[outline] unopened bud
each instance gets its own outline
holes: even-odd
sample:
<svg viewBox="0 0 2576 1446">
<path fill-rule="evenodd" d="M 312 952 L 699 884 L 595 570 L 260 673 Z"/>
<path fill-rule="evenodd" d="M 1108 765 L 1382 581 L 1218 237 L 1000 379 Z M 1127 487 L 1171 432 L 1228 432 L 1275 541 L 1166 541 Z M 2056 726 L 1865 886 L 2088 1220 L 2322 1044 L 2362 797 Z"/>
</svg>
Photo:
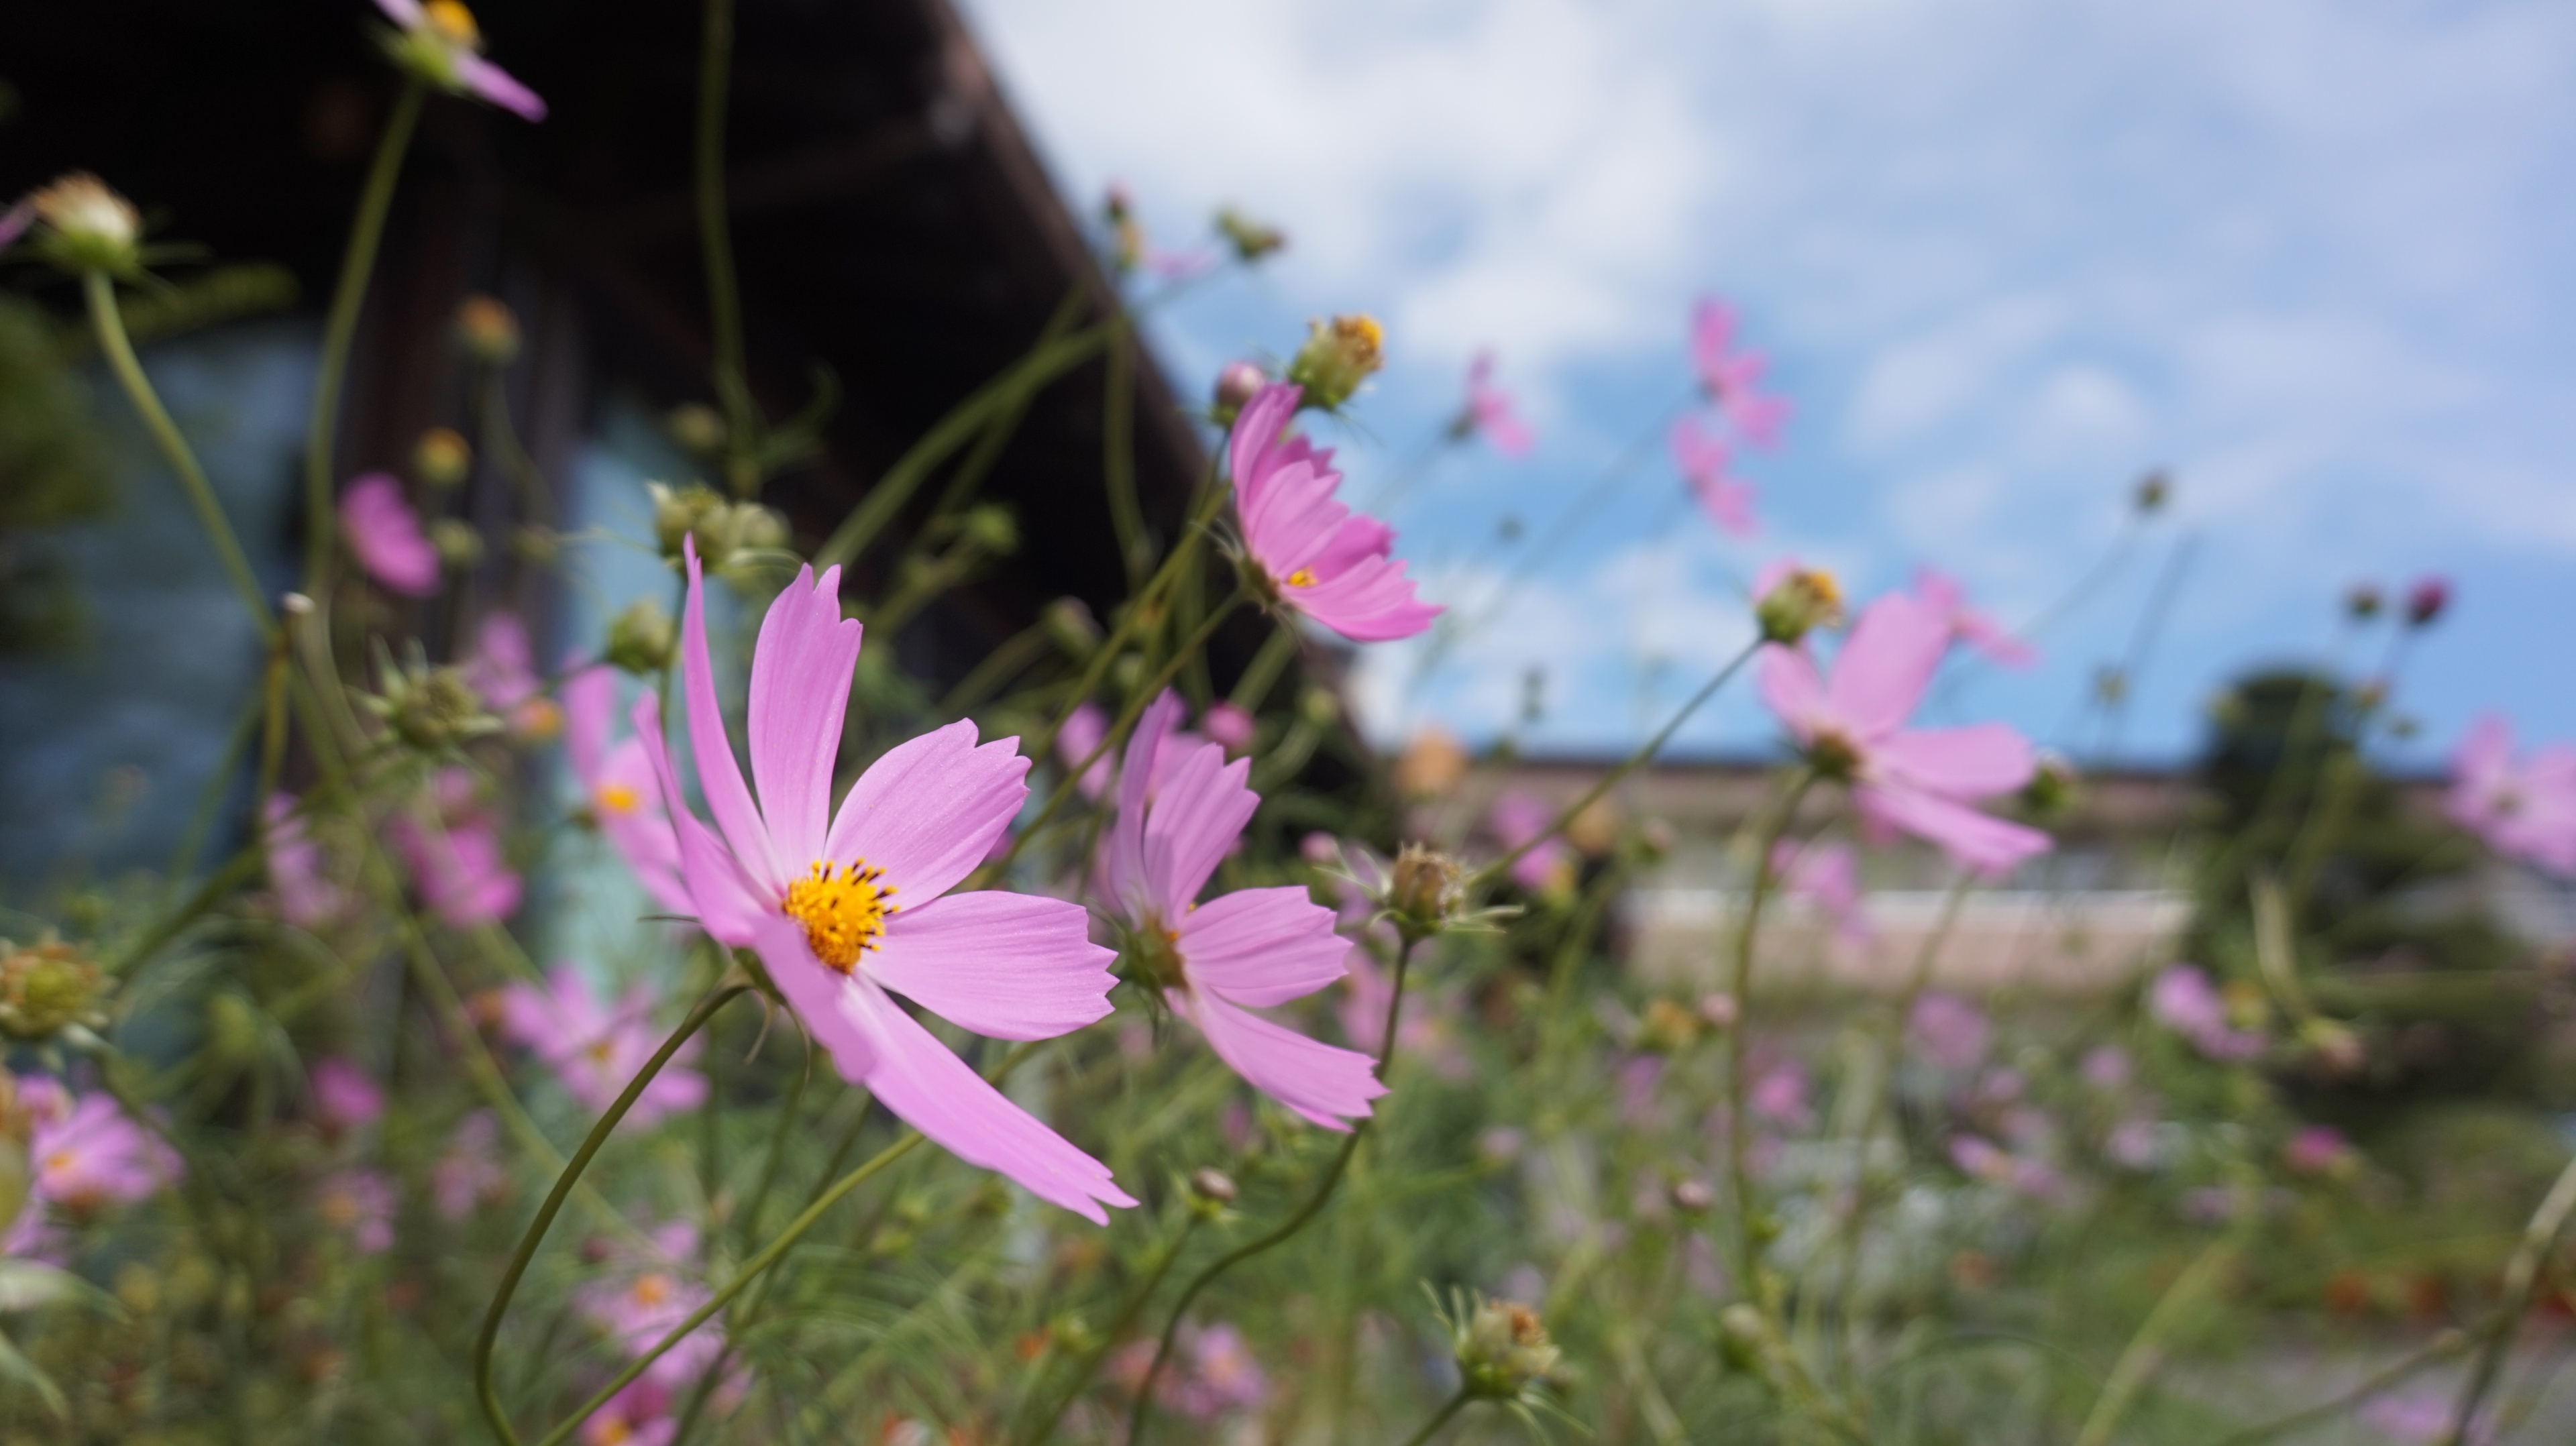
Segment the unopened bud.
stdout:
<svg viewBox="0 0 2576 1446">
<path fill-rule="evenodd" d="M 1242 262 L 1252 263 L 1283 249 L 1288 242 L 1285 233 L 1277 227 L 1256 221 L 1232 207 L 1220 209 L 1215 218 L 1215 226 Z"/>
<path fill-rule="evenodd" d="M 2026 813 L 2039 818 L 2054 818 L 2062 815 L 2075 805 L 2078 795 L 2079 775 L 2071 760 L 2053 751 L 2042 751 L 2037 758 L 2031 778 L 2022 791 L 2021 801 Z"/>
<path fill-rule="evenodd" d="M 726 429 L 722 416 L 712 407 L 702 403 L 691 402 L 673 408 L 666 419 L 666 428 L 674 443 L 690 454 L 703 457 L 715 455 L 725 445 Z"/>
<path fill-rule="evenodd" d="M 1697 1011 L 1700 1017 L 1714 1028 L 1721 1030 L 1731 1029 L 1737 1021 L 1740 1010 L 1734 995 L 1720 992 L 1703 996 L 1697 1004 Z"/>
<path fill-rule="evenodd" d="M 2322 1073 L 2335 1078 L 2348 1077 L 2358 1072 L 2365 1062 L 2366 1052 L 2361 1038 L 2349 1027 L 2323 1017 L 2312 1017 L 2300 1026 L 2299 1040 L 2310 1052 L 2310 1057 Z"/>
<path fill-rule="evenodd" d="M 2447 579 L 2437 575 L 2422 577 L 2410 588 L 2407 599 L 2406 618 L 2408 625 L 2419 628 L 2428 626 L 2440 618 L 2450 602 L 2451 586 Z"/>
<path fill-rule="evenodd" d="M 1561 1352 L 1552 1342 L 1536 1309 L 1513 1301 L 1480 1301 L 1471 1316 L 1455 1331 L 1455 1355 L 1463 1378 L 1461 1390 L 1471 1398 L 1503 1401 L 1519 1399 L 1530 1387 L 1545 1382 L 1557 1368 Z"/>
<path fill-rule="evenodd" d="M 1383 364 L 1383 328 L 1372 318 L 1364 314 L 1310 322 L 1310 335 L 1288 366 L 1286 380 L 1303 387 L 1302 405 L 1328 411 L 1338 410 Z"/>
<path fill-rule="evenodd" d="M 44 228 L 37 245 L 57 266 L 75 273 L 95 270 L 124 275 L 139 269 L 140 216 L 133 205 L 90 172 L 73 172 L 32 193 L 27 202 Z"/>
<path fill-rule="evenodd" d="M 0 1032 L 19 1040 L 47 1040 L 73 1024 L 95 1030 L 107 1024 L 104 1003 L 112 986 L 109 978 L 85 949 L 49 935 L 30 947 L 0 938 Z"/>
<path fill-rule="evenodd" d="M 315 611 L 315 605 L 311 597 L 303 593 L 290 591 L 280 598 L 280 610 L 290 616 L 298 617 L 309 616 Z"/>
<path fill-rule="evenodd" d="M 1456 861 L 1438 850 L 1420 843 L 1405 844 L 1394 864 L 1385 904 L 1398 916 L 1399 927 L 1418 937 L 1437 932 L 1463 902 L 1463 874 Z"/>
<path fill-rule="evenodd" d="M 742 502 L 733 505 L 733 546 L 736 551 L 775 551 L 784 547 L 790 537 L 785 518 L 773 509 L 756 503 Z"/>
<path fill-rule="evenodd" d="M 469 354 L 486 365 L 503 366 L 515 359 L 521 347 L 520 326 L 512 309 L 496 298 L 486 295 L 475 295 L 460 304 L 456 318 L 457 335 Z"/>
<path fill-rule="evenodd" d="M 1201 1168 L 1189 1176 L 1189 1190 L 1194 1202 L 1213 1211 L 1232 1205 L 1238 1197 L 1238 1189 L 1234 1181 L 1222 1172 L 1212 1168 Z"/>
<path fill-rule="evenodd" d="M 676 639 L 673 621 L 657 601 L 644 597 L 629 604 L 611 622 L 604 656 L 609 663 L 633 675 L 655 675 L 667 666 Z"/>
<path fill-rule="evenodd" d="M 444 563 L 453 568 L 468 568 L 479 562 L 484 555 L 484 544 L 479 532 L 469 523 L 457 518 L 440 518 L 431 523 L 428 530 L 430 541 Z"/>
<path fill-rule="evenodd" d="M 1819 568 L 1792 567 L 1755 600 L 1755 617 L 1765 642 L 1794 647 L 1811 629 L 1836 627 L 1842 619 L 1843 597 L 1834 575 Z"/>
<path fill-rule="evenodd" d="M 2161 510 L 2169 500 L 2172 484 L 2167 474 L 2160 470 L 2150 473 L 2138 483 L 2134 493 L 2134 505 L 2141 516 L 2152 516 Z"/>
<path fill-rule="evenodd" d="M 2356 621 L 2368 621 L 2375 618 L 2382 610 L 2384 599 L 2382 592 L 2375 584 L 2365 582 L 2354 585 L 2346 594 L 2345 607 L 2348 616 Z"/>
<path fill-rule="evenodd" d="M 1076 597 L 1059 597 L 1044 610 L 1042 621 L 1049 637 L 1070 656 L 1076 659 L 1087 659 L 1102 641 L 1102 631 L 1087 605 Z"/>
<path fill-rule="evenodd" d="M 1319 728 L 1328 728 L 1338 721 L 1341 715 L 1340 699 L 1329 689 L 1317 686 L 1305 689 L 1299 696 L 1299 711 L 1305 722 Z"/>
<path fill-rule="evenodd" d="M 1020 536 L 1014 515 L 1008 507 L 998 504 L 986 504 L 971 508 L 963 518 L 962 531 L 967 541 L 985 553 L 997 556 L 1006 556 L 1018 551 Z"/>
<path fill-rule="evenodd" d="M 504 724 L 487 711 L 484 701 L 455 666 L 429 667 L 415 644 L 410 662 L 398 667 L 380 651 L 381 692 L 361 699 L 363 707 L 383 721 L 401 742 L 419 752 L 434 755 L 445 753 L 473 740 L 503 732 Z"/>
<path fill-rule="evenodd" d="M 1217 426 L 1230 428 L 1241 411 L 1269 381 L 1267 373 L 1257 364 L 1247 360 L 1236 360 L 1223 367 L 1216 378 L 1210 416 Z"/>
<path fill-rule="evenodd" d="M 1667 1189 L 1668 1201 L 1677 1212 L 1686 1216 L 1703 1216 L 1715 1208 L 1716 1196 L 1713 1187 L 1705 1181 L 1695 1178 L 1687 1178 L 1673 1182 Z"/>
</svg>

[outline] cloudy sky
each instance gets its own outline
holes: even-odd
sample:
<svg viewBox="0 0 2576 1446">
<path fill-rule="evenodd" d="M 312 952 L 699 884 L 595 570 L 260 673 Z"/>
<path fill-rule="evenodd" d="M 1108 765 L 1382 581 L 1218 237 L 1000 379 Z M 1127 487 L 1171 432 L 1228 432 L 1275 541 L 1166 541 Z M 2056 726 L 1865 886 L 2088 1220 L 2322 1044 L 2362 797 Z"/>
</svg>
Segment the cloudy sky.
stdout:
<svg viewBox="0 0 2576 1446">
<path fill-rule="evenodd" d="M 1453 646 L 1370 649 L 1360 679 L 1371 726 L 1391 736 L 1433 718 L 1480 739 L 1511 728 L 1538 747 L 1606 749 L 1639 736 L 1746 637 L 1739 579 L 1783 551 L 1831 563 L 1864 596 L 1937 564 L 2010 623 L 2051 616 L 2034 670 L 1963 669 L 1939 695 L 1953 719 L 2002 716 L 2064 747 L 2171 758 L 2192 747 L 2211 690 L 2248 665 L 2333 652 L 2376 668 L 2386 635 L 2338 641 L 2336 599 L 2353 581 L 2453 575 L 2458 605 L 2406 658 L 2401 694 L 2432 755 L 2478 710 L 2503 708 L 2538 735 L 2576 732 L 2576 6 L 2475 0 L 2175 0 L 2152 6 L 2032 0 L 970 0 L 970 12 L 1062 183 L 1085 198 L 1122 179 L 1163 242 L 1188 245 L 1220 203 L 1277 219 L 1294 245 L 1255 277 L 1225 280 L 1160 318 L 1163 358 L 1192 392 L 1230 355 L 1292 350 L 1309 315 L 1367 309 L 1388 324 L 1390 365 L 1339 441 L 1360 499 L 1407 472 L 1456 406 L 1469 357 L 1490 346 L 1541 435 L 1528 460 L 1450 450 L 1390 510 L 1430 592 L 1463 620 Z M 1719 536 L 1684 499 L 1659 437 L 1686 389 L 1685 316 L 1701 292 L 1731 297 L 1797 410 L 1782 448 L 1750 460 L 1764 527 L 1751 543 Z M 1770 733 L 1740 689 L 1683 735 L 1694 751 L 1747 750 Z M 2097 667 L 2135 653 L 2138 687 L 2115 733 L 2078 711 Z M 2131 523 L 2129 489 L 2152 467 L 2172 469 L 2176 503 L 2149 527 Z M 1541 714 L 1521 723 L 1535 669 Z M 2171 608 L 2147 605 L 2170 571 Z"/>
</svg>

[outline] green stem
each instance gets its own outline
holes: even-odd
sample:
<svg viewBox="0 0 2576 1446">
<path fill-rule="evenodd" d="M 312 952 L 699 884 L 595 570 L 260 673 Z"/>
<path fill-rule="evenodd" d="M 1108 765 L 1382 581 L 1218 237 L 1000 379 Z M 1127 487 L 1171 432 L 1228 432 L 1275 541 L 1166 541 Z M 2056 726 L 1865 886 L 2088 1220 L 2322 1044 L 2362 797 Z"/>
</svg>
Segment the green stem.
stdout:
<svg viewBox="0 0 2576 1446">
<path fill-rule="evenodd" d="M 1463 1386 L 1430 1418 L 1407 1440 L 1406 1446 L 1422 1446 L 1442 1427 L 1458 1414 L 1472 1399 Z"/>
<path fill-rule="evenodd" d="M 407 76 L 378 144 L 361 197 L 325 327 L 310 417 L 305 462 L 305 484 L 308 534 L 303 591 L 319 600 L 336 536 L 332 509 L 337 426 L 349 355 L 395 188 L 425 97 L 425 84 L 418 76 Z"/>
<path fill-rule="evenodd" d="M 1033 389 L 1021 389 L 991 415 L 975 445 L 951 475 L 933 510 L 934 517 L 948 517 L 970 500 L 1019 429 L 1034 395 Z M 1078 319 L 1091 292 L 1079 282 L 1070 288 L 1044 327 L 1032 349 L 1043 349 L 1064 338 Z"/>
<path fill-rule="evenodd" d="M 2528 1312 L 2537 1285 L 2540 1266 L 2549 1255 L 2576 1205 L 2576 1158 L 2563 1169 L 2530 1220 L 2504 1275 L 2502 1297 L 2470 1376 L 2462 1390 L 2449 1425 L 2438 1446 L 2459 1446 L 2466 1438 L 2485 1396 L 2491 1391 L 2512 1342 Z"/>
<path fill-rule="evenodd" d="M 1728 1159 L 1731 1194 L 1738 1218 L 1738 1290 L 1751 1299 L 1759 1294 L 1755 1277 L 1761 1251 L 1754 1215 L 1754 1199 L 1749 1162 L 1751 1123 L 1748 1106 L 1750 1094 L 1749 1041 L 1752 1031 L 1751 987 L 1754 953 L 1763 906 L 1774 882 L 1772 856 L 1793 821 L 1800 802 L 1816 778 L 1812 770 L 1802 769 L 1758 838 L 1754 878 L 1735 943 L 1729 986 L 1736 1011 L 1728 1053 Z"/>
<path fill-rule="evenodd" d="M 812 1076 L 813 1048 L 810 1037 L 806 1037 L 803 1065 L 782 1104 L 758 1183 L 743 1212 L 742 1227 L 746 1241 L 756 1236 L 761 1215 L 782 1164 L 787 1143 Z"/>
<path fill-rule="evenodd" d="M 1194 1204 L 1189 1207 L 1179 1232 L 1099 1336 L 1095 1344 L 1078 1362 L 1069 1381 L 1046 1412 L 1018 1437 L 1023 1446 L 1032 1446 L 1049 1438 L 1066 1410 L 1095 1376 L 1101 1363 L 1141 1313 L 1180 1255 L 1205 1215 Z"/>
<path fill-rule="evenodd" d="M 1139 501 L 1134 449 L 1135 382 L 1136 354 L 1132 337 L 1122 335 L 1111 343 L 1106 353 L 1102 425 L 1104 481 L 1107 503 L 1130 593 L 1141 587 L 1151 566 L 1150 549 Z"/>
<path fill-rule="evenodd" d="M 475 1343 L 474 1374 L 477 1397 L 488 1423 L 505 1443 L 518 1443 L 493 1381 L 492 1354 L 507 1307 L 544 1237 L 587 1166 L 671 1057 L 722 1008 L 750 986 L 738 983 L 722 987 L 705 996 L 630 1081 L 569 1160 L 518 1245 L 483 1320 Z"/>
<path fill-rule="evenodd" d="M 1294 619 L 1283 615 L 1277 619 L 1274 632 L 1237 680 L 1227 700 L 1248 713 L 1257 712 L 1289 662 L 1298 655 L 1300 640 Z"/>
<path fill-rule="evenodd" d="M 2162 1343 L 2207 1291 L 2215 1286 L 2233 1261 L 2239 1246 L 2238 1234 L 2233 1231 L 2211 1244 L 2169 1287 L 2119 1356 L 2076 1441 L 2076 1446 L 2105 1446 L 2131 1402 L 2162 1359 Z"/>
<path fill-rule="evenodd" d="M 724 159 L 730 64 L 734 38 L 733 0 L 705 0 L 695 147 L 696 198 L 714 344 L 713 381 L 726 422 L 725 442 L 727 481 L 737 495 L 753 496 L 760 484 L 758 453 L 762 422 L 748 388 L 739 294 L 726 209 Z"/>
<path fill-rule="evenodd" d="M 123 324 L 111 277 L 102 270 L 89 270 L 82 277 L 88 309 L 103 352 L 125 393 L 175 472 L 230 581 L 251 614 L 264 643 L 275 644 L 279 623 L 204 471 L 141 368 Z"/>
<path fill-rule="evenodd" d="M 1155 1386 L 1171 1354 L 1179 1325 L 1200 1293 L 1234 1266 L 1259 1255 L 1297 1235 L 1330 1200 L 1358 1148 L 1377 1119 L 1373 1114 L 1355 1122 L 1318 1188 L 1296 1212 L 1271 1231 L 1226 1253 L 1202 1269 L 1184 1288 L 1169 1315 L 1148 1370 L 1139 1383 L 1131 1409 L 1126 1438 L 1127 1446 L 1138 1446 L 1150 1415 Z M 1385 1084 L 1390 1071 L 1400 1020 L 1410 958 L 1419 936 L 1405 933 L 1393 966 L 1389 1006 L 1377 1058 L 1379 1083 Z"/>
</svg>

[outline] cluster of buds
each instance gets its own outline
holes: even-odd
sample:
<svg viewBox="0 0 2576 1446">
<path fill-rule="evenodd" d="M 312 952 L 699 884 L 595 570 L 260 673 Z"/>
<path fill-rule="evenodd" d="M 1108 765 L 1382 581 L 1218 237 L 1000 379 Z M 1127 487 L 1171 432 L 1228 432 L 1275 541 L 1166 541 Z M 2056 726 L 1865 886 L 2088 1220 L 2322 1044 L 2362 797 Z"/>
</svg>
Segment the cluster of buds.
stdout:
<svg viewBox="0 0 2576 1446">
<path fill-rule="evenodd" d="M 1367 315 L 1351 315 L 1310 322 L 1310 336 L 1289 363 L 1285 379 L 1303 388 L 1302 405 L 1328 411 L 1339 410 L 1383 365 L 1383 328 Z"/>
<path fill-rule="evenodd" d="M 96 1030 L 108 1023 L 105 1003 L 113 983 L 86 950 L 49 933 L 30 947 L 0 938 L 0 1034 L 23 1041 L 49 1040 L 69 1029 Z"/>
<path fill-rule="evenodd" d="M 675 488 L 658 482 L 647 484 L 653 503 L 653 524 L 657 543 L 665 559 L 680 559 L 684 540 L 694 535 L 699 556 L 706 567 L 720 572 L 749 553 L 781 549 L 789 539 L 786 524 L 776 512 L 755 502 L 734 502 L 702 484 L 692 482 Z"/>
<path fill-rule="evenodd" d="M 447 755 L 467 743 L 504 732 L 504 722 L 490 713 L 484 700 L 455 666 L 431 666 L 417 642 L 412 643 L 408 660 L 398 665 L 379 643 L 378 659 L 383 691 L 362 697 L 361 705 L 380 719 L 403 744 L 426 756 Z"/>
<path fill-rule="evenodd" d="M 516 359 L 521 347 L 521 330 L 514 312 L 505 303 L 487 295 L 475 295 L 460 303 L 455 320 L 457 337 L 467 353 L 477 361 L 488 366 L 503 366 Z"/>
<path fill-rule="evenodd" d="M 1220 370 L 1215 384 L 1209 416 L 1212 422 L 1220 428 L 1230 428 L 1243 409 L 1270 380 L 1266 371 L 1257 363 L 1240 359 L 1229 363 Z"/>
<path fill-rule="evenodd" d="M 647 598 L 633 601 L 611 621 L 605 652 L 606 662 L 637 676 L 656 675 L 668 666 L 677 639 L 673 620 L 657 601 Z"/>
<path fill-rule="evenodd" d="M 1557 1384 L 1561 1352 L 1552 1342 L 1536 1309 L 1518 1302 L 1477 1298 L 1472 1312 L 1461 1311 L 1452 1326 L 1453 1352 L 1462 1376 L 1462 1392 L 1471 1399 L 1508 1402 L 1528 1400 L 1536 1387 Z"/>
<path fill-rule="evenodd" d="M 1755 616 L 1764 642 L 1795 647 L 1812 629 L 1838 627 L 1843 617 L 1843 595 L 1833 574 L 1818 568 L 1793 567 L 1755 599 Z"/>
<path fill-rule="evenodd" d="M 74 171 L 33 192 L 0 219 L 0 245 L 34 224 L 38 227 L 31 246 L 55 265 L 73 274 L 95 271 L 130 277 L 140 273 L 142 262 L 140 215 L 132 204 L 93 174 Z"/>
<path fill-rule="evenodd" d="M 1240 261 L 1250 265 L 1285 248 L 1288 242 L 1284 231 L 1274 226 L 1254 220 L 1231 206 L 1219 210 L 1214 219 L 1215 227 Z"/>
<path fill-rule="evenodd" d="M 428 528 L 429 541 L 443 563 L 452 570 L 470 569 L 482 560 L 486 548 L 481 533 L 469 523 L 460 518 L 442 517 L 433 521 Z"/>
</svg>

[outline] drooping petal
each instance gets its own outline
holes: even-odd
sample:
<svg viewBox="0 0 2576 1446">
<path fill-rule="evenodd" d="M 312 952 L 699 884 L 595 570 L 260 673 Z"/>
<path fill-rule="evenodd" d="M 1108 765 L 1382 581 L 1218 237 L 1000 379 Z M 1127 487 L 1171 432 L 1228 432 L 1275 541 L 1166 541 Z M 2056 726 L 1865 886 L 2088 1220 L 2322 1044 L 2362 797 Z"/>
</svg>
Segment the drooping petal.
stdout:
<svg viewBox="0 0 2576 1446">
<path fill-rule="evenodd" d="M 755 883 L 719 838 L 690 812 L 672 769 L 663 740 L 656 694 L 647 689 L 638 698 L 631 721 L 650 761 L 679 850 L 681 874 L 702 929 L 720 942 L 737 947 L 754 945 L 756 933 L 766 922 L 785 919 L 776 906 L 784 890 Z"/>
<path fill-rule="evenodd" d="M 1947 622 L 1908 595 L 1891 593 L 1865 608 L 1836 658 L 1826 692 L 1833 714 L 1857 735 L 1855 743 L 1873 743 L 1902 726 L 1916 707 L 1946 649 L 1950 634 Z"/>
<path fill-rule="evenodd" d="M 962 720 L 898 745 L 877 759 L 851 787 L 833 822 L 823 856 L 842 865 L 860 861 L 884 870 L 902 908 L 918 908 L 947 892 L 980 865 L 1027 798 L 1028 761 L 1018 753 L 1018 738 L 1010 737 L 977 746 L 977 730 L 972 720 Z"/>
<path fill-rule="evenodd" d="M 1174 1010 L 1198 1026 L 1214 1052 L 1250 1084 L 1300 1116 L 1324 1128 L 1347 1132 L 1350 1121 L 1372 1113 L 1370 1102 L 1388 1091 L 1375 1077 L 1375 1061 L 1368 1055 L 1323 1043 L 1262 1018 L 1205 991 L 1187 995 L 1176 991 L 1169 996 Z"/>
<path fill-rule="evenodd" d="M 755 644 L 749 688 L 748 728 L 750 761 L 762 816 L 782 867 L 792 872 L 821 857 L 831 812 L 831 787 L 851 682 L 862 639 L 862 625 L 842 616 L 838 589 L 841 570 L 830 567 L 817 581 L 809 565 L 773 600 Z"/>
<path fill-rule="evenodd" d="M 1762 649 L 1757 677 L 1758 689 L 1765 703 L 1800 742 L 1810 740 L 1818 728 L 1835 722 L 1827 699 L 1826 690 L 1813 661 L 1802 648 L 1771 644 Z"/>
<path fill-rule="evenodd" d="M 543 121 L 548 112 L 546 102 L 498 66 L 467 51 L 454 57 L 458 81 L 470 92 L 531 122 Z"/>
<path fill-rule="evenodd" d="M 1241 1005 L 1268 1007 L 1302 997 L 1345 976 L 1351 944 L 1335 932 L 1336 911 L 1313 902 L 1304 886 L 1289 885 L 1238 890 L 1221 896 L 1187 913 L 1178 924 L 1179 951 L 1185 975 L 1198 990 L 1216 992 Z"/>
<path fill-rule="evenodd" d="M 681 858 L 674 825 L 660 802 L 661 791 L 642 741 L 627 737 L 610 749 L 593 792 L 593 807 L 602 833 L 654 901 L 665 909 L 683 916 L 694 912 L 695 905 L 681 877 Z"/>
<path fill-rule="evenodd" d="M 2053 847 L 2051 838 L 2043 832 L 1982 813 L 1960 803 L 1912 788 L 1864 783 L 1854 788 L 1854 800 L 1865 818 L 1901 828 L 1941 847 L 1959 865 L 1993 877 L 2008 872 L 2022 862 Z"/>
<path fill-rule="evenodd" d="M 1144 842 L 1144 874 L 1153 905 L 1164 920 L 1176 920 L 1188 908 L 1259 807 L 1259 798 L 1247 787 L 1250 759 L 1227 761 L 1221 745 L 1203 742 L 1191 746 L 1148 812 Z"/>
<path fill-rule="evenodd" d="M 1089 942 L 1087 910 L 1070 901 L 998 891 L 947 895 L 918 908 L 898 907 L 877 947 L 861 955 L 861 969 L 879 983 L 975 1033 L 1016 1041 L 1052 1038 L 1095 1022 L 1112 1011 L 1106 996 L 1114 981 L 1108 970 L 1115 953 Z"/>
<path fill-rule="evenodd" d="M 1102 890 L 1120 907 L 1135 913 L 1156 907 L 1155 888 L 1146 870 L 1144 838 L 1149 801 L 1157 778 L 1160 754 L 1176 732 L 1184 706 L 1178 695 L 1168 690 L 1147 705 L 1127 743 L 1118 780 L 1118 811 L 1105 844 L 1102 860 Z"/>
<path fill-rule="evenodd" d="M 1904 730 L 1881 741 L 1871 752 L 1870 770 L 1889 780 L 1958 799 L 1984 798 L 2017 790 L 2029 782 L 2036 768 L 2035 754 L 2028 740 L 2006 724 L 1990 723 L 1963 727 Z"/>
<path fill-rule="evenodd" d="M 773 893 L 783 894 L 789 875 L 775 855 L 771 841 L 731 747 L 716 694 L 705 623 L 702 569 L 691 537 L 683 539 L 688 585 L 684 609 L 682 667 L 688 729 L 700 785 L 716 824 L 744 872 Z M 675 817 L 684 809 L 673 789 L 671 808 Z"/>
</svg>

